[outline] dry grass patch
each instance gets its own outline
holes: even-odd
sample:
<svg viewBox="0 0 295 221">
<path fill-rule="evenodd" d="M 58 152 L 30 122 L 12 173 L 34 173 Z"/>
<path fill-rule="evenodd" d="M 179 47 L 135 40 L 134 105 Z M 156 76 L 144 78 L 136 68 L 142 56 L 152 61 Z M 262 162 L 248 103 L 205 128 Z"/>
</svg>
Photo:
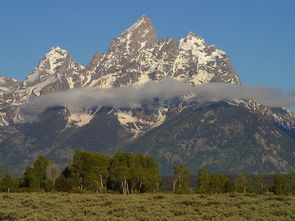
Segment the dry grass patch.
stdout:
<svg viewBox="0 0 295 221">
<path fill-rule="evenodd" d="M 178 195 L 165 193 L 147 194 L 134 194 L 127 196 L 116 194 L 90 194 L 58 193 L 16 193 L 6 194 L 0 193 L 0 221 L 5 220 L 12 221 L 17 220 L 38 221 L 42 220 L 51 221 L 64 221 L 68 220 L 81 221 L 92 221 L 96 220 L 109 221 L 154 221 L 170 221 L 221 220 L 249 220 L 262 221 L 266 220 L 281 221 L 295 220 L 295 196 L 282 196 L 264 195 L 250 196 L 237 194 L 234 198 L 226 194 L 212 195 L 199 195 L 195 194 L 187 195 Z"/>
</svg>

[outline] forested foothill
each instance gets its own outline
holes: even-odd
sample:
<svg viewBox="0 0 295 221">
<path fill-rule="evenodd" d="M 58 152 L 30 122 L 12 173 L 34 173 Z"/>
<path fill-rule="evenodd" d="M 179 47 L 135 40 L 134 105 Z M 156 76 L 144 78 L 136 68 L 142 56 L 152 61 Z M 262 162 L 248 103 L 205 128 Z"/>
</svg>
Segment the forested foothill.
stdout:
<svg viewBox="0 0 295 221">
<path fill-rule="evenodd" d="M 145 155 L 122 152 L 118 153 L 111 157 L 95 152 L 89 152 L 77 151 L 74 155 L 72 159 L 62 171 L 59 171 L 56 164 L 41 156 L 37 158 L 32 166 L 26 168 L 22 177 L 18 178 L 13 177 L 11 171 L 5 172 L 0 170 L 0 192 L 59 192 L 82 193 L 120 193 L 124 194 L 154 192 L 172 192 L 178 194 L 188 194 L 192 193 L 203 194 L 216 194 L 227 193 L 231 195 L 239 193 L 289 195 L 295 195 L 295 173 L 285 174 L 275 174 L 266 176 L 260 175 L 249 175 L 247 172 L 234 175 L 227 175 L 210 173 L 204 168 L 199 169 L 197 175 L 191 175 L 190 170 L 183 165 L 174 165 L 174 174 L 170 176 L 161 176 L 161 172 L 158 165 L 154 159 Z"/>
</svg>

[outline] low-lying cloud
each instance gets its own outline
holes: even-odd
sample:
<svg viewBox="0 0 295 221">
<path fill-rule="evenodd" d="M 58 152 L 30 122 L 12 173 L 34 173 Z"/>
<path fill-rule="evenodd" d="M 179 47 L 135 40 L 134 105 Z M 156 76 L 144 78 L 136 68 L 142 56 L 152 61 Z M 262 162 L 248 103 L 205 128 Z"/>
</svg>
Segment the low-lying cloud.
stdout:
<svg viewBox="0 0 295 221">
<path fill-rule="evenodd" d="M 152 81 L 138 87 L 132 86 L 128 86 L 117 88 L 109 88 L 105 89 L 99 88 L 77 88 L 55 93 L 33 98 L 30 102 L 35 111 L 41 111 L 53 106 L 62 106 L 67 108 L 72 112 L 81 112 L 82 109 L 103 106 L 110 106 L 116 108 L 136 108 L 141 107 L 142 101 L 156 98 L 162 100 L 168 100 L 174 97 L 180 97 L 188 93 L 192 95 L 192 97 L 200 101 L 215 101 L 241 99 L 250 99 L 270 107 L 295 107 L 295 93 L 285 93 L 280 89 L 252 86 L 226 84 L 224 83 L 215 83 L 205 84 L 195 87 L 189 85 L 184 82 L 178 81 L 171 78 L 166 78 L 160 81 Z"/>
</svg>

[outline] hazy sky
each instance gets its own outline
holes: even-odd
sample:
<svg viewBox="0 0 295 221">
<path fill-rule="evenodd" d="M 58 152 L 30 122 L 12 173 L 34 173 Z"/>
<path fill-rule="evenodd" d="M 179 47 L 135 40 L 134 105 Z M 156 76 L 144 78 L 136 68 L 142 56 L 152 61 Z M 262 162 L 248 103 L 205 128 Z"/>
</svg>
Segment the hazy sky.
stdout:
<svg viewBox="0 0 295 221">
<path fill-rule="evenodd" d="M 279 88 L 290 91 L 295 91 L 295 70 L 294 66 L 295 56 L 295 0 L 289 0 L 190 0 L 175 1 L 171 0 L 84 0 L 52 0 L 48 1 L 32 0 L 0 0 L 0 74 L 22 80 L 36 65 L 41 57 L 53 46 L 59 46 L 68 50 L 74 59 L 85 66 L 96 51 L 105 52 L 111 40 L 139 18 L 143 13 L 152 19 L 159 38 L 166 38 L 173 35 L 178 39 L 191 31 L 205 38 L 207 43 L 214 44 L 219 48 L 227 52 L 231 59 L 234 67 L 244 84 Z"/>
</svg>

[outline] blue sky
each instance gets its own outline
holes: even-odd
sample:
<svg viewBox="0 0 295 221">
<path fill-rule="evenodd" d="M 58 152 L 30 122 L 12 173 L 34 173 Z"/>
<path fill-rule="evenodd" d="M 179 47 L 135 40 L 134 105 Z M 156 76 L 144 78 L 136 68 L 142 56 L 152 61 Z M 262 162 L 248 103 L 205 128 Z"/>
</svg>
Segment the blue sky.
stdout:
<svg viewBox="0 0 295 221">
<path fill-rule="evenodd" d="M 85 66 L 96 51 L 105 52 L 111 40 L 144 14 L 151 18 L 156 29 L 159 38 L 166 38 L 173 35 L 178 39 L 191 31 L 205 38 L 207 43 L 214 44 L 219 48 L 227 52 L 235 69 L 240 76 L 243 83 L 249 85 L 255 85 L 279 88 L 289 91 L 295 91 L 295 70 L 294 66 L 295 56 L 295 0 L 249 0 L 245 1 L 231 0 L 185 0 L 179 1 L 169 0 L 96 0 L 73 0 L 69 1 L 53 0 L 48 1 L 32 0 L 1 0 L 0 5 L 0 75 L 16 78 L 22 80 L 35 67 L 42 56 L 53 46 L 59 46 L 68 50 L 74 59 Z"/>
</svg>

